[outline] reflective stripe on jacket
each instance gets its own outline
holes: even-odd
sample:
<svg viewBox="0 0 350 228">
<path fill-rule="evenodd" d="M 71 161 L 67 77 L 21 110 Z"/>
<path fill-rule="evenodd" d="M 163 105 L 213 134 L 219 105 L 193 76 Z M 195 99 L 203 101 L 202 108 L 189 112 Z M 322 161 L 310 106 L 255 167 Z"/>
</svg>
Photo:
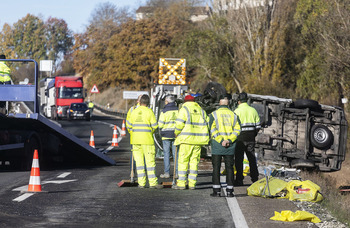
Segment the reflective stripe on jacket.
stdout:
<svg viewBox="0 0 350 228">
<path fill-rule="evenodd" d="M 130 122 L 130 118 L 131 114 L 133 111 L 134 110 L 138 107 L 139 107 L 139 105 L 135 105 L 131 107 L 128 111 L 126 119 L 126 127 L 129 132 L 130 132 L 130 126 L 131 128 Z"/>
<path fill-rule="evenodd" d="M 129 122 L 130 130 L 132 135 L 131 144 L 154 144 L 153 136 L 153 132 L 158 128 L 158 125 L 155 116 L 153 112 L 150 108 L 143 106 L 139 106 L 137 109 L 133 110 L 130 116 Z"/>
<path fill-rule="evenodd" d="M 209 135 L 208 124 L 209 118 L 202 108 L 195 102 L 186 102 L 179 111 L 178 116 L 176 120 L 175 130 L 175 134 L 177 136 L 175 140 L 175 145 L 183 144 L 200 145 L 207 145 L 209 141 Z"/>
<path fill-rule="evenodd" d="M 159 118 L 158 123 L 159 127 L 161 131 L 162 140 L 170 139 L 174 139 L 175 137 L 174 130 L 175 132 L 175 121 L 177 118 L 178 113 L 178 109 L 174 101 L 171 103 L 167 104 L 162 111 Z"/>
<path fill-rule="evenodd" d="M 240 133 L 241 129 L 237 116 L 230 110 L 225 106 L 220 106 L 218 110 L 215 111 L 211 114 L 214 119 L 212 124 L 211 127 L 211 137 L 217 142 L 221 144 L 223 140 L 229 140 L 231 143 L 235 141 Z"/>
<path fill-rule="evenodd" d="M 258 130 L 261 128 L 260 124 L 260 120 L 259 116 L 257 112 L 254 108 L 250 106 L 246 103 L 243 103 L 238 105 L 237 109 L 234 110 L 234 112 L 239 118 L 241 125 L 241 130 L 242 132 L 247 131 L 253 131 Z"/>
</svg>

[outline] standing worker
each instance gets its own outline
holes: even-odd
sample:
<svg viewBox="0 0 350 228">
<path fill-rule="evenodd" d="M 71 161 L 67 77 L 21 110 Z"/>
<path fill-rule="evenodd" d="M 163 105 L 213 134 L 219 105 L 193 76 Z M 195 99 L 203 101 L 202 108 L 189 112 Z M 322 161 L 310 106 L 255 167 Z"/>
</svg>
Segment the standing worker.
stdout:
<svg viewBox="0 0 350 228">
<path fill-rule="evenodd" d="M 1 59 L 6 59 L 6 56 L 4 55 L 0 55 L 0 84 L 11 84 L 11 79 L 10 75 L 11 71 L 9 67 L 8 67 L 4 61 L 1 61 Z"/>
<path fill-rule="evenodd" d="M 146 179 L 145 162 L 147 169 L 147 174 L 150 188 L 162 188 L 163 186 L 158 184 L 158 180 L 155 173 L 155 148 L 154 144 L 153 133 L 158 127 L 158 125 L 154 114 L 152 110 L 146 106 L 148 106 L 150 102 L 150 99 L 148 95 L 142 95 L 140 102 L 140 106 L 132 112 L 129 121 L 130 130 L 132 135 L 132 139 L 131 143 L 133 148 L 133 152 L 135 159 L 138 178 L 138 183 L 140 188 L 144 188 L 146 184 Z"/>
<path fill-rule="evenodd" d="M 1 61 L 1 59 L 6 59 L 6 56 L 4 55 L 0 55 L 0 85 L 10 85 L 11 83 L 11 79 L 10 75 L 11 71 L 9 67 L 8 67 L 4 61 Z M 5 114 L 7 114 L 8 105 L 7 105 L 6 101 L 0 101 L 0 113 Z"/>
<path fill-rule="evenodd" d="M 259 176 L 254 148 L 255 146 L 255 138 L 257 134 L 261 127 L 259 115 L 255 109 L 247 104 L 248 98 L 247 93 L 243 92 L 239 94 L 238 101 L 238 107 L 233 111 L 238 116 L 241 126 L 241 133 L 238 138 L 236 147 L 235 156 L 236 178 L 235 183 L 234 181 L 235 186 L 243 186 L 243 178 L 244 180 L 243 171 L 243 167 L 244 153 L 246 153 L 249 163 L 251 180 L 253 183 L 257 181 Z"/>
<path fill-rule="evenodd" d="M 92 113 L 94 108 L 94 103 L 93 102 L 89 100 L 88 103 L 88 107 L 90 111 L 90 117 L 92 117 Z"/>
<path fill-rule="evenodd" d="M 175 98 L 172 94 L 165 97 L 165 105 L 160 115 L 158 122 L 159 127 L 161 131 L 164 155 L 164 174 L 159 175 L 162 178 L 170 178 L 170 150 L 172 150 L 173 159 L 174 159 L 175 172 L 173 175 L 177 175 L 177 169 L 178 159 L 175 159 L 175 153 L 177 153 L 175 143 L 174 145 L 175 135 L 175 121 L 177 118 L 178 108 L 175 102 Z M 177 154 L 176 158 L 178 158 Z"/>
<path fill-rule="evenodd" d="M 130 156 L 130 170 L 133 169 L 133 173 L 136 173 L 136 165 L 133 156 L 133 150 L 131 142 L 132 140 L 132 133 L 130 127 L 130 118 L 131 114 L 136 108 L 140 106 L 140 100 L 142 96 L 142 94 L 138 96 L 137 100 L 137 104 L 133 106 L 128 110 L 126 118 L 126 127 L 130 135 L 130 139 L 131 151 L 132 152 Z"/>
<path fill-rule="evenodd" d="M 228 107 L 230 95 L 221 95 L 219 103 L 220 104 L 219 108 L 215 111 L 211 113 L 210 118 L 209 124 L 211 131 L 212 164 L 213 166 L 213 174 L 212 178 L 213 182 L 213 193 L 209 195 L 215 197 L 220 196 L 221 192 L 220 177 L 220 172 L 222 157 L 224 158 L 226 173 L 226 179 L 227 187 L 226 189 L 228 197 L 234 197 L 234 191 L 233 187 L 234 183 L 234 174 L 233 170 L 234 160 L 234 156 L 236 144 L 236 140 L 239 134 L 241 128 L 237 117 Z"/>
<path fill-rule="evenodd" d="M 178 174 L 179 178 L 177 181 L 177 185 L 173 187 L 176 189 L 182 190 L 186 188 L 186 178 L 188 169 L 189 169 L 188 180 L 189 189 L 194 190 L 196 185 L 198 172 L 198 164 L 200 160 L 201 146 L 209 144 L 209 133 L 208 124 L 209 118 L 203 109 L 194 101 L 194 97 L 190 95 L 187 95 L 184 100 L 185 102 L 182 106 L 176 119 L 175 132 L 176 139 L 175 140 L 175 145 L 179 145 Z"/>
</svg>

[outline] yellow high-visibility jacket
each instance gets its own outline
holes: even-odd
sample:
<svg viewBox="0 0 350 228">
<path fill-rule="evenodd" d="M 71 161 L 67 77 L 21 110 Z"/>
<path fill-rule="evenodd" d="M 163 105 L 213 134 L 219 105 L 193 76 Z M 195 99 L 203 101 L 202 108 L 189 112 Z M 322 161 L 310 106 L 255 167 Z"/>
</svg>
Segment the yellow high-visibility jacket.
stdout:
<svg viewBox="0 0 350 228">
<path fill-rule="evenodd" d="M 143 106 L 139 106 L 139 107 L 132 111 L 131 115 L 130 116 L 129 123 L 131 135 L 132 135 L 131 144 L 145 144 L 152 145 L 154 144 L 153 133 L 158 127 L 158 125 L 155 116 L 153 112 L 150 108 Z"/>
<path fill-rule="evenodd" d="M 207 145 L 209 142 L 209 128 L 208 126 L 209 118 L 203 109 L 195 102 L 191 101 L 184 103 L 179 111 L 178 116 L 175 122 L 175 135 L 177 135 L 174 144 L 177 145 L 181 144 L 202 145 Z"/>
<path fill-rule="evenodd" d="M 260 130 L 261 127 L 260 122 L 260 118 L 255 108 L 254 108 L 250 106 L 246 103 L 242 103 L 238 105 L 238 106 L 234 111 L 234 112 L 239 118 L 241 125 L 241 130 L 242 132 L 247 131 L 253 131 Z"/>
<path fill-rule="evenodd" d="M 225 106 L 220 106 L 218 110 L 215 111 L 211 114 L 213 118 L 213 122 L 211 126 L 211 136 L 216 142 L 221 143 L 225 140 L 229 140 L 230 142 L 231 143 L 235 141 L 240 133 L 241 129 L 237 116 L 229 109 Z"/>
<path fill-rule="evenodd" d="M 161 131 L 162 140 L 166 140 L 173 139 L 175 138 L 174 130 L 175 132 L 175 121 L 177 118 L 178 113 L 178 109 L 175 103 L 176 102 L 173 102 L 166 105 L 165 106 L 160 115 L 158 121 L 159 127 Z"/>
<path fill-rule="evenodd" d="M 9 67 L 4 63 L 6 62 L 0 61 L 0 83 L 10 84 L 11 83 L 11 79 L 10 75 L 11 71 Z"/>
</svg>

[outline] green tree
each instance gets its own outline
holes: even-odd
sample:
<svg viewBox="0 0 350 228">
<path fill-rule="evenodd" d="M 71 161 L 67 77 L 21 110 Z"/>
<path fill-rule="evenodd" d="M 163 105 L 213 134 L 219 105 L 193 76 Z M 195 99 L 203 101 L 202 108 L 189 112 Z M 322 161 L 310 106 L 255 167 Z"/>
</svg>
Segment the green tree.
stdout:
<svg viewBox="0 0 350 228">
<path fill-rule="evenodd" d="M 107 60 L 106 53 L 111 37 L 121 31 L 121 25 L 130 19 L 127 7 L 120 9 L 110 3 L 104 3 L 97 6 L 94 10 L 91 15 L 90 23 L 84 33 L 80 34 L 75 34 L 75 44 L 73 48 L 74 68 L 87 79 L 88 85 L 96 84 L 100 85 L 105 73 L 104 72 L 103 64 Z M 104 86 L 100 86 L 101 90 Z"/>
<path fill-rule="evenodd" d="M 23 18 L 21 19 L 13 25 L 13 37 L 14 51 L 17 58 L 32 58 L 36 60 L 44 59 L 47 55 L 46 48 L 46 44 L 45 29 L 44 22 L 38 17 L 28 14 Z"/>
<path fill-rule="evenodd" d="M 52 18 L 51 17 L 45 22 L 39 17 L 34 16 L 30 14 L 28 14 L 18 21 L 12 26 L 5 24 L 0 34 L 1 43 L 0 47 L 3 53 L 10 58 L 18 58 L 33 59 L 37 61 L 45 59 L 53 60 L 56 67 L 69 51 L 70 53 L 73 42 L 72 32 L 69 30 L 65 21 L 60 19 Z"/>
<path fill-rule="evenodd" d="M 46 48 L 47 50 L 47 58 L 54 61 L 54 63 L 55 63 L 63 57 L 70 52 L 73 44 L 73 38 L 72 31 L 68 29 L 68 25 L 67 24 L 64 20 L 50 17 L 46 22 L 45 25 Z"/>
<path fill-rule="evenodd" d="M 350 48 L 349 22 L 350 14 L 350 9 L 347 1 L 337 0 L 328 1 L 324 0 L 310 1 L 312 0 L 299 0 L 297 10 L 295 16 L 295 20 L 297 25 L 300 30 L 300 35 L 303 40 L 302 47 L 305 53 L 305 57 L 301 65 L 301 74 L 298 80 L 298 85 L 297 92 L 302 96 L 318 100 L 325 103 L 341 105 L 340 98 L 344 96 L 349 98 L 350 94 L 349 88 Z"/>
</svg>

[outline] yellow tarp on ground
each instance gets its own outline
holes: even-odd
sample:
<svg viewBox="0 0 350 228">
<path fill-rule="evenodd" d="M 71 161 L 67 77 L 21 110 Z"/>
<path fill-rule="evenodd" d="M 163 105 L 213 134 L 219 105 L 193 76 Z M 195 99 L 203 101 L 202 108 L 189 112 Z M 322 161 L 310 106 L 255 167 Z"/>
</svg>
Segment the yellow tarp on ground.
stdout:
<svg viewBox="0 0 350 228">
<path fill-rule="evenodd" d="M 262 196 L 267 197 L 269 193 L 267 186 L 266 189 L 265 188 L 266 184 L 266 180 L 267 179 L 263 178 L 254 183 L 249 187 L 247 189 L 248 195 L 253 196 Z M 280 179 L 272 177 L 272 178 L 269 179 L 269 184 L 270 192 L 272 196 L 276 196 L 279 193 L 286 188 L 287 184 L 288 183 Z M 264 188 L 265 189 L 265 193 L 264 190 Z"/>
<path fill-rule="evenodd" d="M 288 182 L 286 188 L 288 192 L 288 193 L 285 198 L 287 198 L 292 201 L 298 200 L 299 201 L 305 201 L 318 202 L 323 200 L 323 196 L 320 192 L 320 187 L 316 184 L 308 180 L 304 181 L 295 180 Z"/>
<path fill-rule="evenodd" d="M 304 211 L 297 210 L 295 213 L 291 211 L 287 210 L 283 211 L 281 211 L 281 213 L 275 211 L 275 216 L 271 217 L 270 219 L 272 220 L 289 222 L 296 221 L 310 221 L 314 223 L 318 223 L 322 221 L 316 216 L 308 212 Z"/>
<path fill-rule="evenodd" d="M 270 177 L 269 181 L 269 185 L 271 196 L 283 198 L 286 198 L 292 201 L 303 201 L 318 202 L 324 199 L 320 191 L 320 187 L 314 183 L 308 180 L 304 181 L 294 180 L 287 182 L 277 178 Z M 265 190 L 266 183 L 266 178 L 264 178 L 254 183 L 249 187 L 247 189 L 248 195 L 253 196 L 260 196 L 267 197 L 269 196 L 267 187 Z"/>
</svg>

